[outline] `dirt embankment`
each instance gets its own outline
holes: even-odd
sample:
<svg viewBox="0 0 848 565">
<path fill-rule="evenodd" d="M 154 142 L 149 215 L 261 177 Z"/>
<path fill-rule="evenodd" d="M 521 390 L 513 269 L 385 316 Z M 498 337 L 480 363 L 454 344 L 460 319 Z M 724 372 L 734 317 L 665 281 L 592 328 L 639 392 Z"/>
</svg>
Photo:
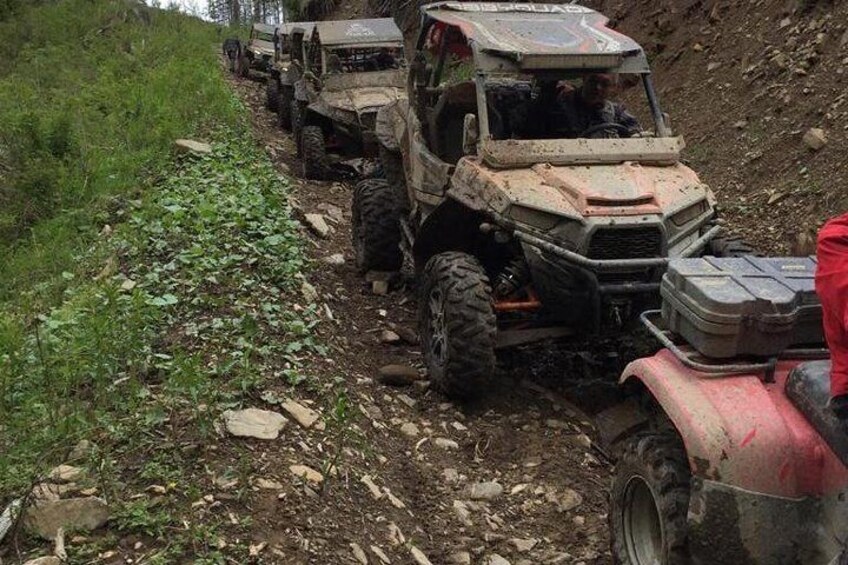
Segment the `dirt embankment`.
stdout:
<svg viewBox="0 0 848 565">
<path fill-rule="evenodd" d="M 636 1 L 598 0 L 587 4 L 611 17 L 616 28 L 640 41 L 649 51 L 664 109 L 671 115 L 673 127 L 687 139 L 686 159 L 716 191 L 724 214 L 734 228 L 767 252 L 810 253 L 816 230 L 825 219 L 848 210 L 848 3 L 823 0 L 763 0 L 756 2 L 705 0 L 640 0 Z M 821 130 L 805 141 L 804 137 L 813 127 Z M 820 148 L 817 138 L 823 134 L 826 141 Z"/>
</svg>

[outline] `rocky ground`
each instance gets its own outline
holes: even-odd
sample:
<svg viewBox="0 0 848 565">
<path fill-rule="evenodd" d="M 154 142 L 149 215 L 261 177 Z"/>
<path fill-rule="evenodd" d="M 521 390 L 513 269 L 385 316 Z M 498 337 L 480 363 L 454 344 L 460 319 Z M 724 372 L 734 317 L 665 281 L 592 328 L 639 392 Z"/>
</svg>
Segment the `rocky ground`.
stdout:
<svg viewBox="0 0 848 565">
<path fill-rule="evenodd" d="M 561 396 L 527 378 L 538 371 L 518 358 L 502 369 L 478 405 L 460 408 L 432 389 L 423 372 L 415 334 L 414 296 L 404 287 L 390 290 L 369 282 L 355 271 L 350 243 L 350 203 L 352 186 L 346 183 L 296 181 L 295 204 L 309 229 L 310 254 L 316 265 L 308 280 L 329 321 L 320 327 L 320 337 L 332 351 L 326 358 L 316 358 L 303 370 L 315 384 L 312 394 L 293 399 L 297 403 L 275 407 L 276 398 L 287 399 L 290 390 L 267 391 L 264 409 L 280 412 L 290 420 L 274 440 L 227 437 L 220 446 L 222 458 L 237 452 L 252 460 L 254 490 L 249 505 L 252 543 L 264 563 L 527 563 L 608 563 L 606 513 L 609 466 L 601 452 L 592 444 L 588 419 Z M 292 139 L 276 127 L 274 115 L 264 109 L 264 90 L 259 82 L 233 81 L 233 86 L 252 110 L 256 134 L 284 175 L 300 176 Z M 335 382 L 338 396 L 328 400 L 326 384 Z"/>
</svg>

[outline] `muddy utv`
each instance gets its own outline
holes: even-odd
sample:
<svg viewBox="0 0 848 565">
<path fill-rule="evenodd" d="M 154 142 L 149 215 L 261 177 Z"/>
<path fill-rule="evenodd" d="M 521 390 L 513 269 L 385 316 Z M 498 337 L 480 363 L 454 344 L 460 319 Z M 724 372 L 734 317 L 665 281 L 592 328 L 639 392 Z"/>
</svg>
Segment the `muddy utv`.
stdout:
<svg viewBox="0 0 848 565">
<path fill-rule="evenodd" d="M 324 179 L 330 174 L 332 160 L 331 153 L 355 157 L 376 155 L 377 147 L 374 130 L 377 111 L 385 105 L 396 101 L 405 95 L 406 74 L 402 34 L 391 18 L 320 22 L 316 23 L 307 47 L 303 75 L 294 85 L 294 99 L 291 109 L 291 125 L 304 165 L 304 176 L 313 179 Z"/>
<path fill-rule="evenodd" d="M 277 30 L 277 55 L 269 73 L 266 84 L 266 105 L 269 110 L 277 113 L 278 125 L 283 129 L 288 130 L 291 126 L 291 104 L 294 97 L 294 84 L 302 76 L 302 62 L 305 58 L 303 38 L 310 35 L 314 26 L 314 22 L 294 22 L 296 23 L 281 24 Z"/>
<path fill-rule="evenodd" d="M 257 70 L 267 74 L 276 56 L 276 27 L 270 24 L 254 23 L 251 30 L 250 38 L 246 45 L 243 45 L 239 56 L 237 68 L 238 74 L 243 77 L 248 77 L 251 70 Z"/>
<path fill-rule="evenodd" d="M 555 337 L 611 335 L 630 329 L 639 313 L 658 302 L 660 280 L 669 258 L 750 253 L 750 249 L 736 240 L 721 236 L 713 193 L 680 159 L 683 140 L 673 135 L 658 102 L 645 53 L 636 42 L 607 27 L 607 17 L 575 4 L 559 5 L 443 2 L 425 6 L 415 56 L 410 68 L 408 99 L 382 109 L 377 120 L 385 179 L 370 179 L 355 188 L 353 206 L 353 240 L 359 269 L 388 271 L 414 265 L 420 288 L 420 332 L 425 360 L 432 379 L 451 395 L 465 398 L 484 388 L 494 369 L 496 349 Z M 624 75 L 643 90 L 644 115 L 653 121 L 652 130 L 625 137 L 618 123 L 599 123 L 574 138 L 561 138 L 543 130 L 559 107 L 545 104 L 573 88 L 588 73 Z"/>
</svg>

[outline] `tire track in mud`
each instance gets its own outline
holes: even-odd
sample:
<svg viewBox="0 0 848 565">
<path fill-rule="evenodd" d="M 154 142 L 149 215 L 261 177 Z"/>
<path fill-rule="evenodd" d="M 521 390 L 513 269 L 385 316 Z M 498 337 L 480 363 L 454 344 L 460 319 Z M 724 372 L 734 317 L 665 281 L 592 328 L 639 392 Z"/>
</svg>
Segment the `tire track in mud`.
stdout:
<svg viewBox="0 0 848 565">
<path fill-rule="evenodd" d="M 381 344 L 378 334 L 385 329 L 415 329 L 416 310 L 412 293 L 402 288 L 383 296 L 374 295 L 354 266 L 350 237 L 351 183 L 302 181 L 292 137 L 277 128 L 275 116 L 264 108 L 264 87 L 260 83 L 232 78 L 233 88 L 251 109 L 255 134 L 281 172 L 292 177 L 294 204 L 301 213 L 321 213 L 328 219 L 333 231 L 325 240 L 305 234 L 307 251 L 315 266 L 307 276 L 327 314 L 317 331 L 331 352 L 328 358 L 312 358 L 304 369 L 309 384 L 280 390 L 329 413 L 336 389 L 345 388 L 351 410 L 347 437 L 289 426 L 277 444 L 260 446 L 240 456 L 254 458 L 253 470 L 286 483 L 288 466 L 302 462 L 319 469 L 329 454 L 338 453 L 337 471 L 319 490 L 293 481 L 278 492 L 253 491 L 251 535 L 256 543 L 268 542 L 267 558 L 274 563 L 332 563 L 383 562 L 381 552 L 393 563 L 415 563 L 411 547 L 421 550 L 432 563 L 485 563 L 488 556 L 499 554 L 513 564 L 561 563 L 610 564 L 606 518 L 610 467 L 588 441 L 586 418 L 558 394 L 523 379 L 557 371 L 549 366 L 535 367 L 527 361 L 538 356 L 533 352 L 518 353 L 502 364 L 480 403 L 461 408 L 420 381 L 406 388 L 390 388 L 377 382 L 377 369 L 392 362 L 422 367 L 418 346 Z M 342 253 L 347 261 L 341 265 L 329 265 L 324 258 Z"/>
</svg>

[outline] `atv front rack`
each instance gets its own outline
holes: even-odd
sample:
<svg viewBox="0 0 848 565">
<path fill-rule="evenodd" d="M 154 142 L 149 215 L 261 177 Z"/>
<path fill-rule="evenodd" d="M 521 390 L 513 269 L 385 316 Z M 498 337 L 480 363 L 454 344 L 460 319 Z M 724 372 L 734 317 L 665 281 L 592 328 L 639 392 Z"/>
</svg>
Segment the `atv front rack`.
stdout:
<svg viewBox="0 0 848 565">
<path fill-rule="evenodd" d="M 716 364 L 706 363 L 694 359 L 697 353 L 686 351 L 672 341 L 673 332 L 662 329 L 649 318 L 661 315 L 661 310 L 647 310 L 640 315 L 641 322 L 657 340 L 677 358 L 684 366 L 713 377 L 765 373 L 765 382 L 774 382 L 774 374 L 778 361 L 782 359 L 807 360 L 826 359 L 830 357 L 829 350 L 825 349 L 787 349 L 779 356 L 773 357 L 764 362 Z"/>
</svg>

